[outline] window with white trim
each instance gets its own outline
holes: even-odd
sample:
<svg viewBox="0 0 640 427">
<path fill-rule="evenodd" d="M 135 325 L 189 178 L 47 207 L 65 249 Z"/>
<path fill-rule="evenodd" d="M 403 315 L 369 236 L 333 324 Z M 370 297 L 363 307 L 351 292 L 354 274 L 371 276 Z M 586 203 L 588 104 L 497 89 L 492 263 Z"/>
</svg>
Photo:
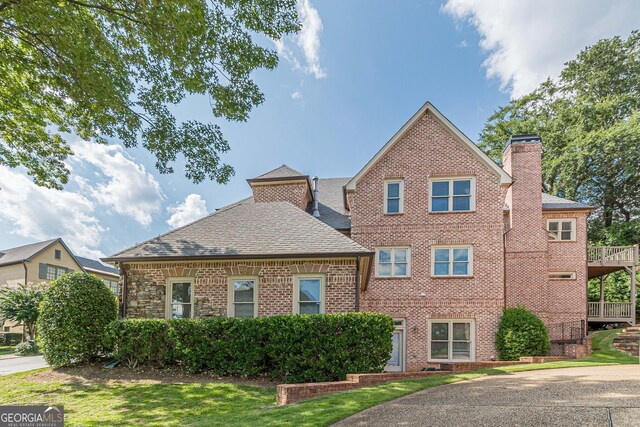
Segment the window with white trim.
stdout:
<svg viewBox="0 0 640 427">
<path fill-rule="evenodd" d="M 474 325 L 472 321 L 458 320 L 430 320 L 429 349 L 429 360 L 440 361 L 474 361 Z"/>
<path fill-rule="evenodd" d="M 576 219 L 548 219 L 547 222 L 548 239 L 551 241 L 576 241 Z"/>
<path fill-rule="evenodd" d="M 193 317 L 193 282 L 191 278 L 173 278 L 168 280 L 167 289 L 167 312 L 166 317 L 171 318 L 189 318 Z"/>
<path fill-rule="evenodd" d="M 459 178 L 440 178 L 430 180 L 430 193 L 429 208 L 430 212 L 462 212 L 475 211 L 475 178 L 471 177 L 463 177 Z"/>
<path fill-rule="evenodd" d="M 229 317 L 257 317 L 258 313 L 258 281 L 257 277 L 233 277 L 229 279 Z"/>
<path fill-rule="evenodd" d="M 39 278 L 50 281 L 55 280 L 67 273 L 74 270 L 68 268 L 54 265 L 50 264 L 40 263 L 39 266 Z"/>
<path fill-rule="evenodd" d="M 431 255 L 432 276 L 441 277 L 468 277 L 473 275 L 473 253 L 472 246 L 433 246 Z"/>
<path fill-rule="evenodd" d="M 325 275 L 300 275 L 295 277 L 294 286 L 294 313 L 299 314 L 323 314 L 325 311 Z"/>
<path fill-rule="evenodd" d="M 549 272 L 549 277 L 550 279 L 561 280 L 575 280 L 576 278 L 576 273 L 574 272 Z"/>
<path fill-rule="evenodd" d="M 403 213 L 404 189 L 404 181 L 400 179 L 395 180 L 385 180 L 385 191 L 384 195 L 385 199 L 384 212 L 390 214 L 399 213 Z"/>
<path fill-rule="evenodd" d="M 376 277 L 406 277 L 410 276 L 410 247 L 387 247 L 385 248 L 376 248 Z"/>
<path fill-rule="evenodd" d="M 119 294 L 119 282 L 118 280 L 108 279 L 103 279 L 104 282 L 117 297 Z"/>
</svg>

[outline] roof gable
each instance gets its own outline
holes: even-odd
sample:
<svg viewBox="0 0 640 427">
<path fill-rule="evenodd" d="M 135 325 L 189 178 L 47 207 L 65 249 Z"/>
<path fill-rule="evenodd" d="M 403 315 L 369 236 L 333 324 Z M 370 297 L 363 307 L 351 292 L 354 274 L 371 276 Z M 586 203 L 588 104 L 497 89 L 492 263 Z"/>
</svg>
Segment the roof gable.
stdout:
<svg viewBox="0 0 640 427">
<path fill-rule="evenodd" d="M 32 258 L 41 253 L 56 243 L 60 243 L 80 268 L 83 269 L 83 267 L 61 238 L 58 238 L 49 240 L 30 244 L 18 247 L 0 250 L 0 266 L 15 264 L 27 261 L 31 261 Z"/>
<path fill-rule="evenodd" d="M 301 173 L 295 170 L 284 164 L 282 166 L 260 175 L 252 179 L 253 180 L 267 179 L 288 178 L 307 178 L 307 175 Z"/>
<path fill-rule="evenodd" d="M 500 177 L 500 183 L 505 186 L 512 183 L 511 177 L 486 154 L 443 115 L 429 102 L 426 102 L 402 127 L 376 154 L 346 185 L 346 191 L 354 191 L 358 182 L 384 154 L 388 152 L 391 147 L 404 136 L 407 131 L 427 112 L 431 114 L 466 148 L 487 166 L 493 172 Z"/>
</svg>

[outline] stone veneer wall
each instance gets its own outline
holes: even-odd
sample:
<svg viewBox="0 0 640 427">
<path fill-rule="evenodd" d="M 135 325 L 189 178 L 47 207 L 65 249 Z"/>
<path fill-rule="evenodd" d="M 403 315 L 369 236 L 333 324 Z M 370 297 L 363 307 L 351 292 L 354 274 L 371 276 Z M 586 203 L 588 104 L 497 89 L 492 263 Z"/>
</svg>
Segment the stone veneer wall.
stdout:
<svg viewBox="0 0 640 427">
<path fill-rule="evenodd" d="M 146 318 L 165 318 L 165 294 L 167 279 L 174 277 L 192 277 L 194 281 L 194 317 L 204 317 L 226 315 L 228 301 L 228 285 L 230 277 L 253 275 L 258 276 L 258 316 L 291 314 L 293 310 L 293 287 L 295 274 L 321 273 L 326 275 L 325 304 L 325 313 L 351 312 L 355 310 L 355 280 L 356 264 L 354 259 L 318 259 L 313 260 L 217 261 L 153 262 L 138 262 L 125 265 L 128 281 L 127 303 L 126 312 L 127 317 Z"/>
</svg>

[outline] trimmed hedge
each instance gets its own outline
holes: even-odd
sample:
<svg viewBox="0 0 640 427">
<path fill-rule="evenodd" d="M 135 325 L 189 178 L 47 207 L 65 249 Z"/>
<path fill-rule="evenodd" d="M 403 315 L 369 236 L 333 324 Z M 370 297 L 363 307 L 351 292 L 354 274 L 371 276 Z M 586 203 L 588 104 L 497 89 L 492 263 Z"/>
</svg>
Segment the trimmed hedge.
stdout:
<svg viewBox="0 0 640 427">
<path fill-rule="evenodd" d="M 12 345 L 16 345 L 22 342 L 23 334 L 21 333 L 15 333 L 7 332 L 5 333 L 0 333 L 0 345 L 4 345 L 8 346 Z"/>
<path fill-rule="evenodd" d="M 522 307 L 505 309 L 500 321 L 496 339 L 496 344 L 500 360 L 514 361 L 523 356 L 542 356 L 547 355 L 550 347 L 550 342 L 547 328 L 543 322 L 533 313 Z"/>
<path fill-rule="evenodd" d="M 147 365 L 162 367 L 173 365 L 178 366 L 189 372 L 209 371 L 218 375 L 264 375 L 290 382 L 318 382 L 344 379 L 347 373 L 364 373 L 381 372 L 389 358 L 392 348 L 391 336 L 393 329 L 392 317 L 377 313 L 350 313 L 345 314 L 311 315 L 294 315 L 252 318 L 173 319 L 166 320 L 146 319 L 120 319 L 110 324 L 109 335 L 115 351 L 113 356 L 132 367 Z"/>
<path fill-rule="evenodd" d="M 39 343 L 44 357 L 48 364 L 54 367 L 86 362 L 109 353 L 111 349 L 108 345 L 105 333 L 108 325 L 118 317 L 116 297 L 102 280 L 93 275 L 80 272 L 73 272 L 65 274 L 51 283 L 42 302 L 37 323 L 40 339 Z"/>
</svg>

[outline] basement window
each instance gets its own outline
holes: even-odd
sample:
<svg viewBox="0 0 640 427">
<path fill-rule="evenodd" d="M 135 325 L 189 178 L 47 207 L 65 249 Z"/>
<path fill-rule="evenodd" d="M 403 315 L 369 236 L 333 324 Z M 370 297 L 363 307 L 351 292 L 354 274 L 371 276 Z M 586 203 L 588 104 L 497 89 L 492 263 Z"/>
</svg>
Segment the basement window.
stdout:
<svg viewBox="0 0 640 427">
<path fill-rule="evenodd" d="M 549 275 L 549 279 L 558 280 L 575 280 L 576 278 L 576 273 L 574 272 L 550 272 Z"/>
</svg>

